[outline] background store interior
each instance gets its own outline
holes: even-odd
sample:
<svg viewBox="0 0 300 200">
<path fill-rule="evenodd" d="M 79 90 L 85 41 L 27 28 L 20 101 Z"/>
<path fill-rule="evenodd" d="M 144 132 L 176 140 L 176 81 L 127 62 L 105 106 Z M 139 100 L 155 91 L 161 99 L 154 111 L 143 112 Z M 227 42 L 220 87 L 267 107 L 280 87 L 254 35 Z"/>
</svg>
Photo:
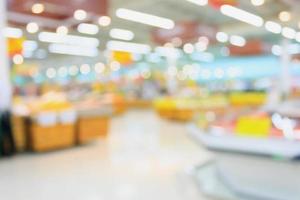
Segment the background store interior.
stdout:
<svg viewBox="0 0 300 200">
<path fill-rule="evenodd" d="M 87 200 L 134 200 L 147 199 L 202 200 L 211 199 L 242 200 L 246 199 L 273 200 L 300 200 L 300 167 L 298 159 L 300 155 L 300 17 L 300 2 L 296 0 L 106 0 L 1 0 L 0 8 L 0 199 L 11 200 L 25 199 L 38 200 L 58 199 Z"/>
</svg>

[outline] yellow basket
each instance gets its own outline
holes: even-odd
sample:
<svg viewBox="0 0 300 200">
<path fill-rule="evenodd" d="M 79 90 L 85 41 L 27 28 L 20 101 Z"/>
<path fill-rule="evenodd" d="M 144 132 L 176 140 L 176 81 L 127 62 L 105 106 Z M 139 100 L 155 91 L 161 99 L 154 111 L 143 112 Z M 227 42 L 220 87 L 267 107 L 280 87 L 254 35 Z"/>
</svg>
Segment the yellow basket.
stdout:
<svg viewBox="0 0 300 200">
<path fill-rule="evenodd" d="M 108 132 L 110 123 L 110 118 L 108 117 L 103 117 L 105 116 L 101 117 L 87 117 L 79 118 L 78 124 L 77 141 L 80 144 L 86 143 L 98 138 L 105 138 L 108 136 Z"/>
<path fill-rule="evenodd" d="M 32 150 L 37 152 L 41 152 L 53 150 L 70 147 L 74 145 L 75 143 L 75 124 L 59 124 L 52 126 L 41 126 L 35 123 L 34 122 L 31 126 L 30 137 L 30 145 Z"/>
<path fill-rule="evenodd" d="M 129 100 L 128 102 L 128 106 L 132 108 L 140 108 L 142 109 L 147 108 L 151 108 L 152 106 L 152 101 L 148 100 L 135 99 L 133 100 Z"/>
</svg>

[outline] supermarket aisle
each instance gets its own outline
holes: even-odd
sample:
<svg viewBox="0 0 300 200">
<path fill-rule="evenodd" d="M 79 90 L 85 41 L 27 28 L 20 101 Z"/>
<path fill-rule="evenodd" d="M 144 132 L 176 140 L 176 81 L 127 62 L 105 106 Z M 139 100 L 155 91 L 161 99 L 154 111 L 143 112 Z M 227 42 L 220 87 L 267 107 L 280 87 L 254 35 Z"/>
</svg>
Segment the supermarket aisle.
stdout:
<svg viewBox="0 0 300 200">
<path fill-rule="evenodd" d="M 10 159 L 0 160 L 0 199 L 11 200 L 27 199 L 36 200 L 70 199 L 75 200 L 141 200 L 155 199 L 186 200 L 202 199 L 192 183 L 183 172 L 190 166 L 208 157 L 208 153 L 198 147 L 187 137 L 184 125 L 160 120 L 152 111 L 132 111 L 122 116 L 113 119 L 110 136 L 108 140 L 71 149 L 43 154 L 20 155 Z"/>
</svg>

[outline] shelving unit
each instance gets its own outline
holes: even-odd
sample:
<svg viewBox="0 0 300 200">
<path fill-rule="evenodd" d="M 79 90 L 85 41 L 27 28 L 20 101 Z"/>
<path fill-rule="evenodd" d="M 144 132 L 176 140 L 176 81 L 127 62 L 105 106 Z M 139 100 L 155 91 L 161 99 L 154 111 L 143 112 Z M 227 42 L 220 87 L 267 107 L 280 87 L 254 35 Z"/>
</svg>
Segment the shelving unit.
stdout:
<svg viewBox="0 0 300 200">
<path fill-rule="evenodd" d="M 300 155 L 300 144 L 295 141 L 290 141 L 282 139 L 263 139 L 241 138 L 233 136 L 206 134 L 194 125 L 188 125 L 189 134 L 198 142 L 215 153 L 215 158 L 213 161 L 195 168 L 193 173 L 196 180 L 199 184 L 203 192 L 215 197 L 223 199 L 260 199 L 265 200 L 269 199 L 276 200 L 293 200 L 300 199 L 300 162 L 297 160 Z M 207 181 L 214 182 L 209 188 Z M 215 189 L 206 190 L 211 187 Z M 220 190 L 216 188 L 221 188 Z"/>
</svg>

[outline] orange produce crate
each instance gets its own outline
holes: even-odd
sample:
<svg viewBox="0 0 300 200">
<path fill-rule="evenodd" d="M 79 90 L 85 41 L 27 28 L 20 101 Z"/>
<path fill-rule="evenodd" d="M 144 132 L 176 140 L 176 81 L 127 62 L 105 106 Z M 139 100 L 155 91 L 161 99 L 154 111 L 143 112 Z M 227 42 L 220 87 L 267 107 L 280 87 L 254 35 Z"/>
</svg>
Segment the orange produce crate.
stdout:
<svg viewBox="0 0 300 200">
<path fill-rule="evenodd" d="M 115 110 L 114 114 L 118 114 L 116 115 L 121 114 L 122 114 L 126 111 L 127 107 L 125 103 L 118 103 L 120 104 L 115 104 L 114 106 L 114 110 Z"/>
<path fill-rule="evenodd" d="M 73 146 L 75 143 L 75 124 L 59 124 L 52 126 L 41 126 L 35 123 L 34 122 L 31 126 L 30 137 L 30 144 L 33 151 L 40 152 L 59 149 Z"/>
<path fill-rule="evenodd" d="M 79 118 L 78 124 L 77 141 L 80 144 L 86 143 L 98 138 L 106 138 L 108 135 L 109 126 L 110 122 L 110 118 L 109 117 L 101 116 L 94 116 L 92 117 L 85 117 Z"/>
<path fill-rule="evenodd" d="M 174 111 L 171 109 L 162 109 L 158 110 L 159 115 L 164 118 L 172 118 L 173 114 Z"/>
<path fill-rule="evenodd" d="M 26 122 L 26 118 L 22 116 L 19 116 L 13 115 L 11 119 L 13 135 L 16 151 L 20 152 L 25 150 L 27 146 L 27 136 L 26 132 L 27 126 Z"/>
<path fill-rule="evenodd" d="M 128 101 L 128 103 L 129 107 L 134 108 L 139 108 L 143 109 L 144 108 L 148 108 L 152 107 L 152 101 L 149 100 L 136 99 Z"/>
<path fill-rule="evenodd" d="M 188 109 L 186 110 L 177 110 L 175 116 L 174 116 L 176 120 L 185 121 L 189 121 L 193 119 L 194 113 L 192 110 L 188 110 Z"/>
</svg>

